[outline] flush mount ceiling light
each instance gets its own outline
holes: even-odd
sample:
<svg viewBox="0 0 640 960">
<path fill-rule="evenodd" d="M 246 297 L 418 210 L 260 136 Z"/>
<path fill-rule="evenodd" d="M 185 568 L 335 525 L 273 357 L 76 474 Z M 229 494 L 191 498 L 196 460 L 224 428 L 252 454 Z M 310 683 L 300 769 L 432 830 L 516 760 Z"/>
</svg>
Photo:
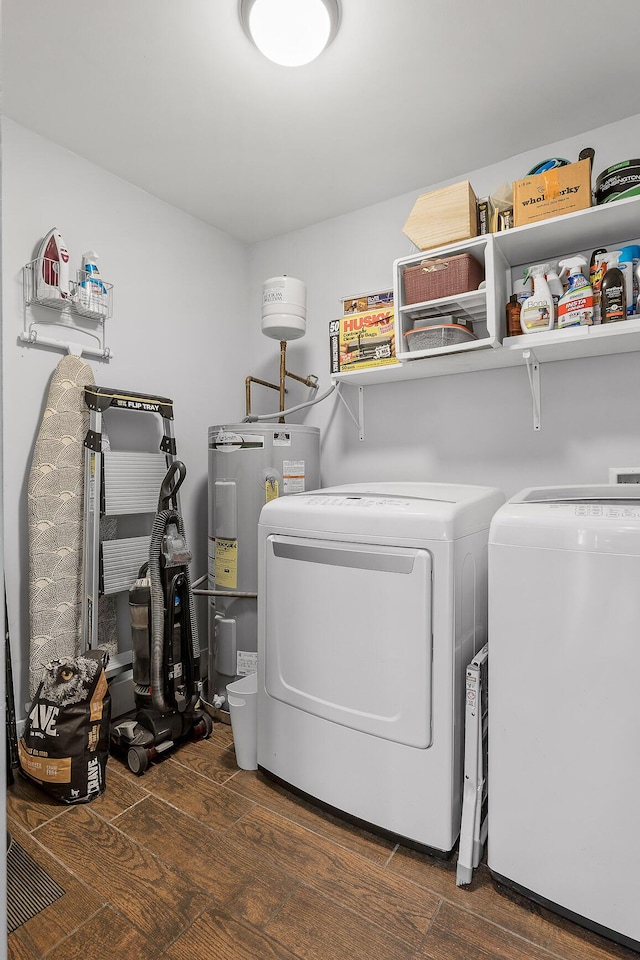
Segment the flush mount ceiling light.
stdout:
<svg viewBox="0 0 640 960">
<path fill-rule="evenodd" d="M 333 39 L 337 31 L 340 15 L 339 0 L 239 0 L 240 18 L 246 33 L 259 50 L 269 59 L 278 64 L 286 66 L 297 66 L 307 64 L 316 58 Z"/>
</svg>

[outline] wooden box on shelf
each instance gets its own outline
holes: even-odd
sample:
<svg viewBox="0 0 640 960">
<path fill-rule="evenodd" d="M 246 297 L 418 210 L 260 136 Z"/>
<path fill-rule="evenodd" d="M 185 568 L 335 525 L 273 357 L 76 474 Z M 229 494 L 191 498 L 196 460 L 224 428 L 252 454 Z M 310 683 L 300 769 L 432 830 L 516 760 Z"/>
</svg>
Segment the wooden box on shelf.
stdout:
<svg viewBox="0 0 640 960">
<path fill-rule="evenodd" d="M 403 232 L 421 251 L 471 238 L 477 236 L 477 199 L 469 181 L 462 181 L 419 196 L 403 228 Z"/>
</svg>

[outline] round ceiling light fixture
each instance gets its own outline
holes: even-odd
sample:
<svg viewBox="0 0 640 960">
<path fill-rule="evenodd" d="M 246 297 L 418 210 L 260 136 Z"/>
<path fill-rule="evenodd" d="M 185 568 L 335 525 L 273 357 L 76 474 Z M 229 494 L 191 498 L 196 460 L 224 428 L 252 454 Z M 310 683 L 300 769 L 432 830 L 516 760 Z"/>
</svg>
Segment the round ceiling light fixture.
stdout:
<svg viewBox="0 0 640 960">
<path fill-rule="evenodd" d="M 245 32 L 265 57 L 282 66 L 299 66 L 309 63 L 317 57 L 333 39 L 338 29 L 340 14 L 339 0 L 239 0 L 240 18 Z"/>
</svg>

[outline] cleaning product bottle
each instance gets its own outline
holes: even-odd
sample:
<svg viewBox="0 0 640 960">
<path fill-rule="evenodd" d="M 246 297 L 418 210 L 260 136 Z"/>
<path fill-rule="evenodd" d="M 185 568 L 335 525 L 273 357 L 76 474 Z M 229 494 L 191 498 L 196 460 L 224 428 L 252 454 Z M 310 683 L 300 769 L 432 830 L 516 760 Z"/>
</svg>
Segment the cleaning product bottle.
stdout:
<svg viewBox="0 0 640 960">
<path fill-rule="evenodd" d="M 511 296 L 509 301 L 506 306 L 506 337 L 519 336 L 522 332 L 520 323 L 521 307 L 517 295 L 514 292 Z"/>
<path fill-rule="evenodd" d="M 606 268 L 603 264 L 602 258 L 607 254 L 606 248 L 600 248 L 593 251 L 590 260 L 589 274 L 588 279 L 593 291 L 594 303 L 594 315 L 593 320 L 594 324 L 600 324 L 600 285 Z"/>
<path fill-rule="evenodd" d="M 98 256 L 95 251 L 91 250 L 83 254 L 83 261 L 81 278 L 78 284 L 77 302 L 79 308 L 106 316 L 107 310 L 107 288 L 100 278 L 97 262 Z"/>
<path fill-rule="evenodd" d="M 559 262 L 561 274 L 568 273 L 568 289 L 559 300 L 557 321 L 559 329 L 579 325 L 590 325 L 593 321 L 593 291 L 588 281 L 583 274 L 582 268 L 587 266 L 587 260 L 582 256 L 577 256 Z"/>
<path fill-rule="evenodd" d="M 528 267 L 528 273 L 533 279 L 534 288 L 533 295 L 526 300 L 522 307 L 520 321 L 523 333 L 529 333 L 552 329 L 554 321 L 554 309 L 553 298 L 546 279 L 546 274 L 549 268 L 547 264 L 539 264 Z"/>
<path fill-rule="evenodd" d="M 640 245 L 634 244 L 630 245 L 633 252 L 633 312 L 636 316 L 640 311 L 640 275 L 639 271 L 640 263 Z"/>
<path fill-rule="evenodd" d="M 554 318 L 557 324 L 557 311 L 558 303 L 564 293 L 564 288 L 558 272 L 558 268 L 552 264 L 550 266 L 546 276 L 547 283 L 551 292 L 554 304 Z"/>
<path fill-rule="evenodd" d="M 626 307 L 626 315 L 630 316 L 636 313 L 638 290 L 636 270 L 640 257 L 640 246 L 636 245 L 628 245 L 621 249 L 618 262 L 618 267 L 622 271 L 625 283 Z"/>
<path fill-rule="evenodd" d="M 35 292 L 37 299 L 45 302 L 53 300 L 65 299 L 69 298 L 69 254 L 65 243 L 58 229 L 53 227 L 41 242 L 37 257 L 37 274 L 35 288 Z"/>
<path fill-rule="evenodd" d="M 614 251 L 607 254 L 607 270 L 603 277 L 600 290 L 601 294 L 601 323 L 609 323 L 626 319 L 626 299 L 624 275 L 617 265 L 620 251 Z"/>
<path fill-rule="evenodd" d="M 516 295 L 520 307 L 533 293 L 533 287 L 531 279 L 528 275 L 523 278 L 513 281 L 513 294 Z"/>
</svg>

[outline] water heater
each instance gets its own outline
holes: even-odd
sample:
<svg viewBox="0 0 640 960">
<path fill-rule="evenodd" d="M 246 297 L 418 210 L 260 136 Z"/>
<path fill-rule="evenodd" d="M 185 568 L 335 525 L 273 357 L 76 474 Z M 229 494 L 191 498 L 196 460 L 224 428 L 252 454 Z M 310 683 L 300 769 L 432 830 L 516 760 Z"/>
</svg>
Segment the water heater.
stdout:
<svg viewBox="0 0 640 960">
<path fill-rule="evenodd" d="M 259 515 L 264 504 L 279 497 L 320 488 L 320 429 L 311 426 L 273 423 L 241 423 L 237 424 L 210 426 L 208 436 L 208 589 L 216 594 L 209 597 L 208 701 L 213 702 L 215 696 L 225 697 L 225 703 L 220 710 L 221 720 L 227 716 L 226 685 L 234 680 L 257 670 L 257 544 Z"/>
</svg>

